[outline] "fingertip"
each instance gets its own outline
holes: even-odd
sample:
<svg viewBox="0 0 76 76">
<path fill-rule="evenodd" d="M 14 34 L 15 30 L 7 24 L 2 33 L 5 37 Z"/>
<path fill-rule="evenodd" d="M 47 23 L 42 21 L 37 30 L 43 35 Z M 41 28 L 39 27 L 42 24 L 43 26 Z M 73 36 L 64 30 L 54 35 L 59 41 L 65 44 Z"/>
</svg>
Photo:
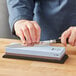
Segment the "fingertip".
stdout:
<svg viewBox="0 0 76 76">
<path fill-rule="evenodd" d="M 60 39 L 61 39 L 61 37 L 57 38 Z"/>
<path fill-rule="evenodd" d="M 22 43 L 25 44 L 26 42 L 24 38 L 22 37 L 20 37 Z"/>
<path fill-rule="evenodd" d="M 61 42 L 64 46 L 68 45 L 66 43 L 66 39 L 62 38 L 61 37 Z"/>
<path fill-rule="evenodd" d="M 24 45 L 26 42 L 25 40 L 21 40 Z"/>
<path fill-rule="evenodd" d="M 27 44 L 25 43 L 23 43 L 22 46 L 27 46 Z"/>
<path fill-rule="evenodd" d="M 37 40 L 37 43 L 41 42 L 40 41 L 40 36 Z"/>
<path fill-rule="evenodd" d="M 75 41 L 75 45 L 76 47 L 76 43 Z"/>
<path fill-rule="evenodd" d="M 73 39 L 72 41 L 70 37 L 68 41 L 71 46 L 74 46 Z"/>
<path fill-rule="evenodd" d="M 21 38 L 22 43 L 25 44 L 26 42 L 25 37 L 23 35 Z"/>
<path fill-rule="evenodd" d="M 65 46 L 66 46 L 66 43 L 64 42 L 61 43 Z"/>
<path fill-rule="evenodd" d="M 74 43 L 68 43 L 72 46 L 74 46 Z"/>
<path fill-rule="evenodd" d="M 30 44 L 32 43 L 32 40 L 27 40 L 27 43 Z"/>
<path fill-rule="evenodd" d="M 67 45 L 65 42 L 64 46 L 66 47 Z"/>
</svg>

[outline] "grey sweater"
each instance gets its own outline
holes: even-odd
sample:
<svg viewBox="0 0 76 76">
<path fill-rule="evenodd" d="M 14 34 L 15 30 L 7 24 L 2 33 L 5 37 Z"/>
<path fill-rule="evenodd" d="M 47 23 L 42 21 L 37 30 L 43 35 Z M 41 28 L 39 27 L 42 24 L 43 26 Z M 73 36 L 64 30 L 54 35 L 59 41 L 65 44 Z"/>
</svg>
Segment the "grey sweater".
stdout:
<svg viewBox="0 0 76 76">
<path fill-rule="evenodd" d="M 76 0 L 7 0 L 7 4 L 9 13 L 9 21 L 11 29 L 14 35 L 14 33 L 13 26 L 15 22 L 22 19 L 33 20 L 37 21 L 41 28 L 41 40 L 54 39 L 56 39 L 61 36 L 62 33 L 71 26 L 75 26 L 76 24 Z"/>
</svg>

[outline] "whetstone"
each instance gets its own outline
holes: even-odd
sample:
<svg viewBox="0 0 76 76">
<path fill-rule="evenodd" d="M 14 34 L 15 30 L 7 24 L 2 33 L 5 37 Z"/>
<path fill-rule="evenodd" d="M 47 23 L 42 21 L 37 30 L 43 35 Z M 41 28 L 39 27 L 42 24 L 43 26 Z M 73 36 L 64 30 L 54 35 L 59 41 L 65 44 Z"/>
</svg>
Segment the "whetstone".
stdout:
<svg viewBox="0 0 76 76">
<path fill-rule="evenodd" d="M 47 45 L 49 46 L 39 46 L 41 45 L 37 46 L 38 45 L 34 46 L 30 46 L 26 47 L 21 45 L 22 44 L 11 44 L 7 46 L 6 47 L 6 51 L 4 56 L 2 57 L 6 58 L 10 58 L 21 59 L 28 59 L 33 60 L 46 61 L 55 62 L 60 63 L 64 63 L 65 61 L 68 57 L 65 52 L 65 48 L 63 47 L 59 47 L 51 46 Z"/>
</svg>

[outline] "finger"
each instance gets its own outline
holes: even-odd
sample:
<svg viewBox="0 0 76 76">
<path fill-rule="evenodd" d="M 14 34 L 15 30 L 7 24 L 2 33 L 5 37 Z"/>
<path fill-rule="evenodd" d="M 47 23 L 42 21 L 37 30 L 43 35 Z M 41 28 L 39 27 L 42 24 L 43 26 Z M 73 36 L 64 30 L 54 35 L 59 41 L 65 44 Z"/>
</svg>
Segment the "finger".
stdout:
<svg viewBox="0 0 76 76">
<path fill-rule="evenodd" d="M 27 23 L 27 27 L 29 31 L 31 39 L 33 43 L 36 41 L 36 38 L 34 26 L 32 23 Z"/>
<path fill-rule="evenodd" d="M 71 30 L 68 29 L 67 31 L 63 32 L 62 37 L 61 35 L 61 39 L 62 45 L 63 43 L 66 47 L 66 43 L 67 37 L 68 39 L 71 33 Z"/>
<path fill-rule="evenodd" d="M 40 41 L 41 29 L 37 22 L 36 21 L 32 21 L 34 25 L 36 33 L 36 42 L 39 42 Z"/>
<path fill-rule="evenodd" d="M 69 38 L 69 42 L 68 40 L 69 44 L 71 44 L 73 47 L 75 45 L 76 35 L 76 30 L 73 30 L 71 33 L 71 34 Z"/>
<path fill-rule="evenodd" d="M 23 44 L 27 43 L 26 42 L 24 35 L 21 29 L 18 34 L 17 32 L 17 36 L 19 36 Z"/>
<path fill-rule="evenodd" d="M 31 40 L 30 34 L 26 25 L 22 28 L 22 30 L 23 32 L 27 42 L 27 44 L 31 44 L 32 41 Z"/>
<path fill-rule="evenodd" d="M 75 41 L 75 47 L 76 45 L 76 39 Z"/>
<path fill-rule="evenodd" d="M 61 37 L 58 38 L 61 39 Z"/>
</svg>

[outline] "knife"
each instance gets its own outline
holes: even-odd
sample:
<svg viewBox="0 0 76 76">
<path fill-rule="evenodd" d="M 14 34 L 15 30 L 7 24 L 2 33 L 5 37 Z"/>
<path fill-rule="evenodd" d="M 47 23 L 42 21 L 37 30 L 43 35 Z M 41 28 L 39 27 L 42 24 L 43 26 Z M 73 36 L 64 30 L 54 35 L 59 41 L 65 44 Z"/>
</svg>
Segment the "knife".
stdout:
<svg viewBox="0 0 76 76">
<path fill-rule="evenodd" d="M 52 43 L 61 43 L 61 39 L 55 39 L 51 40 L 41 41 L 37 44 L 33 45 L 36 46 L 47 46 L 51 44 Z M 66 40 L 67 42 L 68 44 L 68 39 Z"/>
</svg>

